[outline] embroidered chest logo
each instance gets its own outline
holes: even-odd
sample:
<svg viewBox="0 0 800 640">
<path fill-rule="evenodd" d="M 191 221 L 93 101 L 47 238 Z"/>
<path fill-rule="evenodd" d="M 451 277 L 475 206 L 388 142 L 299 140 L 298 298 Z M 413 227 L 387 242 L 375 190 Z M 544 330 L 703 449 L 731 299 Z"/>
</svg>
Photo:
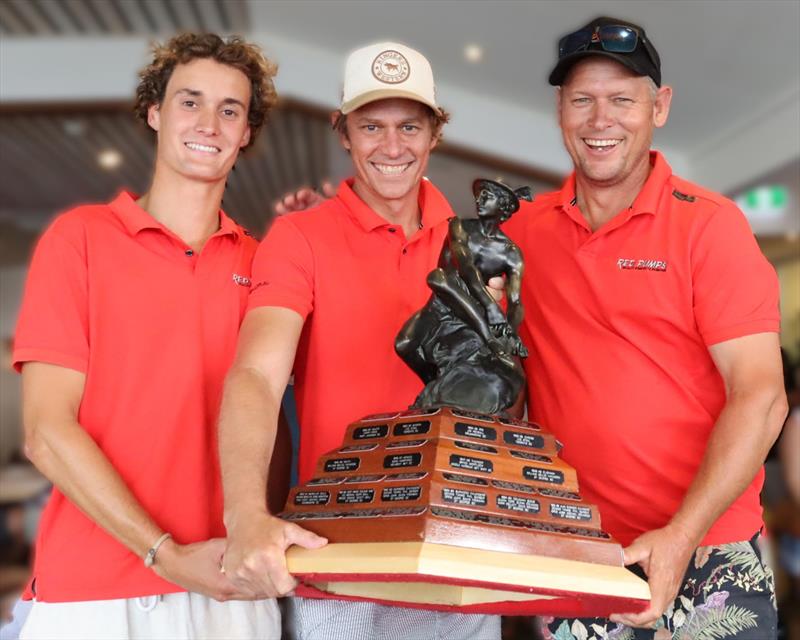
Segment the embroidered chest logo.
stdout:
<svg viewBox="0 0 800 640">
<path fill-rule="evenodd" d="M 616 263 L 619 270 L 637 270 L 658 271 L 663 272 L 667 271 L 668 264 L 666 260 L 645 259 L 619 258 Z"/>
<path fill-rule="evenodd" d="M 232 277 L 234 282 L 239 285 L 247 287 L 251 287 L 251 281 L 248 277 L 244 276 L 234 273 Z"/>
</svg>

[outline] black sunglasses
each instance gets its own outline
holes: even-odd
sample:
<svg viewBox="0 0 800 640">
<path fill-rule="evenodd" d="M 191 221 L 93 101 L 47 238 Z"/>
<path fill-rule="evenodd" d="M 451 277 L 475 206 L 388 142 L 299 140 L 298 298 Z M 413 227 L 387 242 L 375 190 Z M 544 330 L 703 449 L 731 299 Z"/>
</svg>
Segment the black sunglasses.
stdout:
<svg viewBox="0 0 800 640">
<path fill-rule="evenodd" d="M 563 37 L 559 41 L 559 59 L 577 52 L 588 49 L 591 44 L 599 44 L 604 51 L 612 53 L 633 53 L 636 49 L 640 39 L 649 58 L 654 65 L 658 65 L 648 43 L 644 37 L 640 37 L 638 29 L 622 25 L 604 25 L 580 29 Z"/>
</svg>

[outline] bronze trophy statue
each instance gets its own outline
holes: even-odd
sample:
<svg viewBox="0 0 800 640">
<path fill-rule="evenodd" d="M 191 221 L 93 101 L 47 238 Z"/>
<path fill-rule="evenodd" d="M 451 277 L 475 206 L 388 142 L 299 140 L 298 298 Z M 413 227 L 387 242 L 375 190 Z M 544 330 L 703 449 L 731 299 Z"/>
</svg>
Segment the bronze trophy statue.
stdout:
<svg viewBox="0 0 800 640">
<path fill-rule="evenodd" d="M 525 387 L 525 375 L 519 359 L 528 355 L 516 331 L 524 315 L 519 295 L 524 263 L 520 250 L 499 228 L 519 207 L 519 198 L 531 200 L 530 188 L 525 187 L 514 190 L 499 182 L 479 178 L 473 184 L 478 218 L 451 219 L 447 238 L 439 259 L 439 265 L 426 279 L 433 293 L 426 305 L 409 319 L 399 333 L 395 343 L 396 352 L 420 377 L 426 385 L 412 407 L 431 407 L 452 406 L 488 414 L 503 414 L 519 403 Z M 485 289 L 488 278 L 505 275 L 508 316 Z"/>
<path fill-rule="evenodd" d="M 520 359 L 528 355 L 517 333 L 523 314 L 519 293 L 524 264 L 520 250 L 499 228 L 520 207 L 519 199 L 531 199 L 529 188 L 512 189 L 500 182 L 482 179 L 473 183 L 477 213 L 476 218 L 452 219 L 438 265 L 426 278 L 432 292 L 428 302 L 405 323 L 395 342 L 396 351 L 426 384 L 409 410 L 364 417 L 348 427 L 341 447 L 320 457 L 313 480 L 291 490 L 283 517 L 328 538 L 330 544 L 318 550 L 291 548 L 287 554 L 288 569 L 301 580 L 298 595 L 370 600 L 426 608 L 454 608 L 462 612 L 604 616 L 616 611 L 643 611 L 649 598 L 648 584 L 623 568 L 622 547 L 602 530 L 597 508 L 581 499 L 576 471 L 559 458 L 561 443 L 539 425 L 514 418 L 524 402 L 525 376 Z M 506 314 L 485 288 L 488 279 L 504 276 L 507 305 Z"/>
</svg>

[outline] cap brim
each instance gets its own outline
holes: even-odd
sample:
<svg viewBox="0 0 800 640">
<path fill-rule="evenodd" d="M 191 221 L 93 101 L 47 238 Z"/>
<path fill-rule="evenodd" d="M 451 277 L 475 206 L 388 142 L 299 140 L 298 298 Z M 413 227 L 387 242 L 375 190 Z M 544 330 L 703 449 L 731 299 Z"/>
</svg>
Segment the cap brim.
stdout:
<svg viewBox="0 0 800 640">
<path fill-rule="evenodd" d="M 393 98 L 403 98 L 412 100 L 424 104 L 432 109 L 436 115 L 441 115 L 441 111 L 437 105 L 431 101 L 425 99 L 417 93 L 406 91 L 396 88 L 386 88 L 372 91 L 362 94 L 351 100 L 342 104 L 340 111 L 345 115 L 369 103 L 384 99 Z"/>
<path fill-rule="evenodd" d="M 592 56 L 601 56 L 615 60 L 639 76 L 650 76 L 650 74 L 634 64 L 634 60 L 629 55 L 591 49 L 577 52 L 563 58 L 559 61 L 551 73 L 548 80 L 550 85 L 557 86 L 562 85 L 569 71 L 575 63 L 585 58 Z"/>
</svg>

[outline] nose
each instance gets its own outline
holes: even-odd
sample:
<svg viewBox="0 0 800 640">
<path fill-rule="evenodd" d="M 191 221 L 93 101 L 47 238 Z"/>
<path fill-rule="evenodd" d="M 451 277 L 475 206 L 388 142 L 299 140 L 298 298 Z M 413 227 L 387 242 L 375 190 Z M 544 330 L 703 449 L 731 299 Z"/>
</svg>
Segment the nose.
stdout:
<svg viewBox="0 0 800 640">
<path fill-rule="evenodd" d="M 383 144 L 383 151 L 386 156 L 390 158 L 396 158 L 400 156 L 403 150 L 401 134 L 397 129 L 391 127 L 387 127 L 384 137 Z"/>
<path fill-rule="evenodd" d="M 609 104 L 602 100 L 597 100 L 593 105 L 589 123 L 591 127 L 597 130 L 603 130 L 609 128 L 613 123 L 613 115 L 611 107 Z"/>
<path fill-rule="evenodd" d="M 203 109 L 199 111 L 195 127 L 196 131 L 204 135 L 215 135 L 218 131 L 218 118 L 216 110 L 210 108 L 208 109 Z"/>
</svg>

